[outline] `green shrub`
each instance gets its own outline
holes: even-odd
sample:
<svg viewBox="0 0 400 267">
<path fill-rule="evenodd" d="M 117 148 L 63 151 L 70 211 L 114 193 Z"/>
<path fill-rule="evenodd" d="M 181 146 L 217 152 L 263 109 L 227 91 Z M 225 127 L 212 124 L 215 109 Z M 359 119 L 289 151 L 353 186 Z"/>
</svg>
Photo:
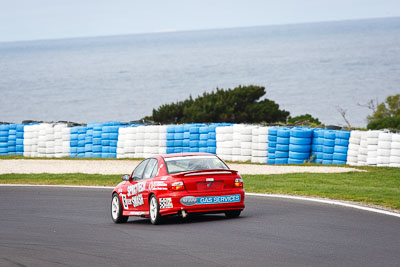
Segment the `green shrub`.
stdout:
<svg viewBox="0 0 400 267">
<path fill-rule="evenodd" d="M 162 123 L 184 123 L 199 122 L 203 123 L 220 122 L 248 123 L 271 122 L 286 122 L 289 112 L 279 109 L 279 105 L 273 101 L 267 99 L 259 100 L 266 94 L 265 87 L 249 85 L 251 86 L 240 86 L 233 89 L 226 90 L 217 88 L 215 92 L 205 93 L 195 99 L 191 97 L 183 101 L 162 105 L 157 109 L 153 109 L 152 116 L 145 118 Z"/>
</svg>

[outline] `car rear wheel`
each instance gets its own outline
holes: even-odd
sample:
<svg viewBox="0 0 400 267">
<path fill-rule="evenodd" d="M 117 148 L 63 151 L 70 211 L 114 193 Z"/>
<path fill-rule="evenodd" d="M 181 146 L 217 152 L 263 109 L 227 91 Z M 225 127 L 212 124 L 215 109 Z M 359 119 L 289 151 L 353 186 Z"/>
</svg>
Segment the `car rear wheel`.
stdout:
<svg viewBox="0 0 400 267">
<path fill-rule="evenodd" d="M 225 213 L 226 217 L 231 218 L 236 218 L 240 216 L 241 212 L 241 210 L 229 210 L 231 211 L 226 211 Z"/>
<path fill-rule="evenodd" d="M 159 208 L 160 209 L 158 201 L 155 195 L 153 195 L 150 197 L 149 206 L 149 210 L 150 220 L 152 224 L 156 225 L 160 223 L 161 221 L 161 216 L 159 212 Z"/>
<path fill-rule="evenodd" d="M 114 223 L 123 223 L 127 222 L 128 218 L 128 216 L 123 216 L 123 210 L 118 194 L 114 193 L 112 198 L 111 205 L 111 216 Z"/>
</svg>

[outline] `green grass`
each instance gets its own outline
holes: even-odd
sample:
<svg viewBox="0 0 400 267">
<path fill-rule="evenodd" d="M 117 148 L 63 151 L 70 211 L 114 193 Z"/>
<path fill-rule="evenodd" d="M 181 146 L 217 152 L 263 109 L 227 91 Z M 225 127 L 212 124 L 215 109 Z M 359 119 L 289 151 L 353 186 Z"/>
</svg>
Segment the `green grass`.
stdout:
<svg viewBox="0 0 400 267">
<path fill-rule="evenodd" d="M 320 174 L 314 173 L 303 173 L 270 175 L 243 175 L 246 192 L 283 194 L 318 197 L 359 202 L 372 204 L 400 210 L 400 168 L 365 167 L 360 169 L 366 170 L 367 172 L 329 173 Z"/>
<path fill-rule="evenodd" d="M 245 188 L 246 192 L 283 194 L 318 197 L 359 202 L 377 205 L 393 209 L 400 210 L 400 168 L 363 167 L 365 168 L 358 168 L 368 171 L 366 172 L 333 173 L 329 174 L 303 173 L 272 175 L 242 175 L 245 183 Z M 114 186 L 121 181 L 121 175 L 106 175 L 74 173 L 72 174 L 6 174 L 0 175 L 0 183 L 21 184 L 40 184 L 63 185 L 83 185 Z"/>
</svg>

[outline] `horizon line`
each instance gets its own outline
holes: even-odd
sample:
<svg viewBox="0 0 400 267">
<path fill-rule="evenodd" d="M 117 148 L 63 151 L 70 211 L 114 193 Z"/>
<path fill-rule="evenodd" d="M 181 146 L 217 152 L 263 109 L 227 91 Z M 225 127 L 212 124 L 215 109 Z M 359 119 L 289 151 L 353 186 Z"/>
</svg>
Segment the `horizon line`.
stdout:
<svg viewBox="0 0 400 267">
<path fill-rule="evenodd" d="M 56 41 L 65 40 L 82 39 L 97 38 L 116 37 L 136 35 L 142 35 L 165 34 L 169 34 L 190 32 L 213 31 L 225 30 L 236 29 L 241 29 L 263 27 L 289 26 L 294 25 L 320 24 L 325 23 L 329 23 L 348 22 L 353 21 L 374 20 L 393 19 L 400 18 L 400 16 L 390 16 L 386 17 L 376 17 L 364 18 L 348 19 L 344 19 L 321 21 L 314 21 L 295 23 L 282 23 L 246 26 L 219 27 L 213 28 L 189 29 L 185 30 L 173 29 L 160 29 L 152 31 L 144 32 L 121 33 L 117 34 L 94 35 L 80 36 L 75 36 L 55 38 L 48 38 L 28 39 L 12 40 L 0 41 L 0 44 L 11 43 L 35 42 L 46 41 Z"/>
</svg>

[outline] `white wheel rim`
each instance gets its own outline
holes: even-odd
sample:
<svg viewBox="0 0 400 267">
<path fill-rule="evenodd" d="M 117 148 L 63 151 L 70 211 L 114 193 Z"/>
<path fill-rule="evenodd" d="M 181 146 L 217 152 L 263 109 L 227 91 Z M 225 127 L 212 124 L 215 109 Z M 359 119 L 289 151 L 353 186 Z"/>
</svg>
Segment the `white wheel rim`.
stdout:
<svg viewBox="0 0 400 267">
<path fill-rule="evenodd" d="M 151 220 L 154 221 L 155 221 L 157 213 L 157 208 L 156 199 L 154 197 L 151 199 L 150 206 L 150 212 Z"/>
<path fill-rule="evenodd" d="M 117 219 L 119 214 L 119 202 L 117 197 L 115 197 L 117 196 L 113 197 L 112 206 L 112 215 L 113 219 Z"/>
</svg>

